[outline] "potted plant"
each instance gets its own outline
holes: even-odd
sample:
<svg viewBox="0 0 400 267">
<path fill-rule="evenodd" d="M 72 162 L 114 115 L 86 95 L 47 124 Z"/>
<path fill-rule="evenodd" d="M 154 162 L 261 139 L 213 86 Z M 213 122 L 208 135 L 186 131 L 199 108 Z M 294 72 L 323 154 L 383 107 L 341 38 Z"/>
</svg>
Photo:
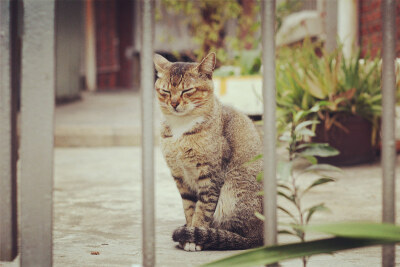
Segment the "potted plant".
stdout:
<svg viewBox="0 0 400 267">
<path fill-rule="evenodd" d="M 367 56 L 362 59 L 360 51 L 348 58 L 343 55 L 341 47 L 331 53 L 327 53 L 321 49 L 318 43 L 312 44 L 308 39 L 300 47 L 288 49 L 281 49 L 277 67 L 277 104 L 281 115 L 284 121 L 290 121 L 294 110 L 306 120 L 319 120 L 321 123 L 313 129 L 316 135 L 312 138 L 312 142 L 326 142 L 340 151 L 340 155 L 320 160 L 324 162 L 339 165 L 349 165 L 374 161 L 376 156 L 379 133 L 379 123 L 381 112 L 380 60 L 372 57 Z"/>
</svg>

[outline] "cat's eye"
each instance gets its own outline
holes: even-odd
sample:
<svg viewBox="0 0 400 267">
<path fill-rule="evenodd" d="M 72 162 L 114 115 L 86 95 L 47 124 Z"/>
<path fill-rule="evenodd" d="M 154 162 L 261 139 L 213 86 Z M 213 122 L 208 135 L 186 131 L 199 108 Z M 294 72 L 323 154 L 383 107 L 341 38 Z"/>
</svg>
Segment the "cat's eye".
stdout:
<svg viewBox="0 0 400 267">
<path fill-rule="evenodd" d="M 188 88 L 190 89 L 186 89 L 181 92 L 181 96 L 185 93 L 190 93 L 195 91 L 197 89 L 193 88 Z"/>
<path fill-rule="evenodd" d="M 162 89 L 161 88 L 161 92 L 167 94 L 171 94 L 170 91 Z"/>
</svg>

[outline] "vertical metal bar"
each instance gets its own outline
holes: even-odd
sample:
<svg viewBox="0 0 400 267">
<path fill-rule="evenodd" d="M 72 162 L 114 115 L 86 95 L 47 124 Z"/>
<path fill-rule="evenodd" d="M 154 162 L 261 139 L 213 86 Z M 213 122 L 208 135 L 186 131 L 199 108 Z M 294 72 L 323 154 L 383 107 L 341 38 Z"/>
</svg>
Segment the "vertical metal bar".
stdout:
<svg viewBox="0 0 400 267">
<path fill-rule="evenodd" d="M 21 172 L 19 194 L 21 212 L 20 223 L 21 251 L 20 256 L 21 266 L 39 266 L 43 267 L 52 266 L 52 199 L 53 177 L 53 136 L 55 72 L 54 39 L 54 1 L 24 0 L 24 21 L 22 56 L 21 105 Z"/>
<path fill-rule="evenodd" d="M 10 18 L 11 6 L 10 0 L 0 1 L 0 160 L 0 253 L 0 261 L 12 261 L 15 257 L 17 253 L 17 215 L 16 192 L 16 118 L 15 101 L 11 85 L 11 20 Z"/>
<path fill-rule="evenodd" d="M 154 0 L 141 0 L 142 27 L 141 32 L 142 36 L 141 41 L 141 80 L 142 120 L 142 204 L 142 221 L 143 237 L 142 241 L 143 257 L 143 266 L 148 267 L 155 265 L 155 237 L 154 186 L 154 172 L 153 121 L 153 105 L 154 83 L 154 71 L 152 59 L 153 57 L 154 15 Z"/>
<path fill-rule="evenodd" d="M 262 42 L 263 82 L 263 95 L 264 111 L 263 115 L 264 121 L 263 132 L 264 130 L 264 147 L 263 151 L 264 157 L 264 212 L 265 217 L 264 228 L 264 245 L 273 245 L 277 243 L 277 209 L 276 204 L 277 200 L 276 187 L 276 125 L 275 119 L 276 99 L 275 76 L 275 0 L 262 0 L 261 5 L 262 33 Z"/>
<path fill-rule="evenodd" d="M 382 53 L 382 92 L 383 96 L 382 103 L 383 107 L 382 114 L 382 160 L 381 165 L 383 169 L 383 190 L 382 194 L 383 200 L 383 208 L 382 221 L 385 223 L 395 223 L 395 162 L 396 158 L 395 143 L 395 96 L 396 88 L 395 84 L 396 80 L 395 73 L 396 45 L 396 26 L 395 22 L 396 8 L 396 0 L 384 0 L 382 4 L 383 46 Z M 382 251 L 382 266 L 387 267 L 395 265 L 395 249 L 394 245 L 384 245 Z"/>
</svg>

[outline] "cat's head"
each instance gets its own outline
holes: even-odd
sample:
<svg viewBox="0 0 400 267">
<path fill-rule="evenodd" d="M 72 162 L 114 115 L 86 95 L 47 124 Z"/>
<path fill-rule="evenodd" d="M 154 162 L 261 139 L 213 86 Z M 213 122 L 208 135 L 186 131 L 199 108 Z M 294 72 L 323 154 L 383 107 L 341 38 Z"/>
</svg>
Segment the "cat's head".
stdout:
<svg viewBox="0 0 400 267">
<path fill-rule="evenodd" d="M 158 54 L 154 55 L 154 62 L 158 77 L 155 83 L 155 87 L 157 94 L 161 110 L 164 114 L 169 115 L 181 116 L 190 115 L 200 115 L 210 108 L 213 98 L 213 89 L 212 74 L 215 67 L 216 59 L 215 53 L 210 53 L 199 63 L 187 63 L 179 62 L 173 63 Z"/>
</svg>

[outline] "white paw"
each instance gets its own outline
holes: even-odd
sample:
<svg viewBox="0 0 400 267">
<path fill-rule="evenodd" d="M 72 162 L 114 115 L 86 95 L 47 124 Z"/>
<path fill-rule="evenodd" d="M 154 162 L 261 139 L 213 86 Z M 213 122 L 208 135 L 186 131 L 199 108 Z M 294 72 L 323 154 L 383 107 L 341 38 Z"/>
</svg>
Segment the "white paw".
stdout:
<svg viewBox="0 0 400 267">
<path fill-rule="evenodd" d="M 186 251 L 190 251 L 192 252 L 196 251 L 200 251 L 202 250 L 202 246 L 198 245 L 197 245 L 194 243 L 187 242 L 187 244 L 186 242 L 183 249 Z"/>
</svg>

